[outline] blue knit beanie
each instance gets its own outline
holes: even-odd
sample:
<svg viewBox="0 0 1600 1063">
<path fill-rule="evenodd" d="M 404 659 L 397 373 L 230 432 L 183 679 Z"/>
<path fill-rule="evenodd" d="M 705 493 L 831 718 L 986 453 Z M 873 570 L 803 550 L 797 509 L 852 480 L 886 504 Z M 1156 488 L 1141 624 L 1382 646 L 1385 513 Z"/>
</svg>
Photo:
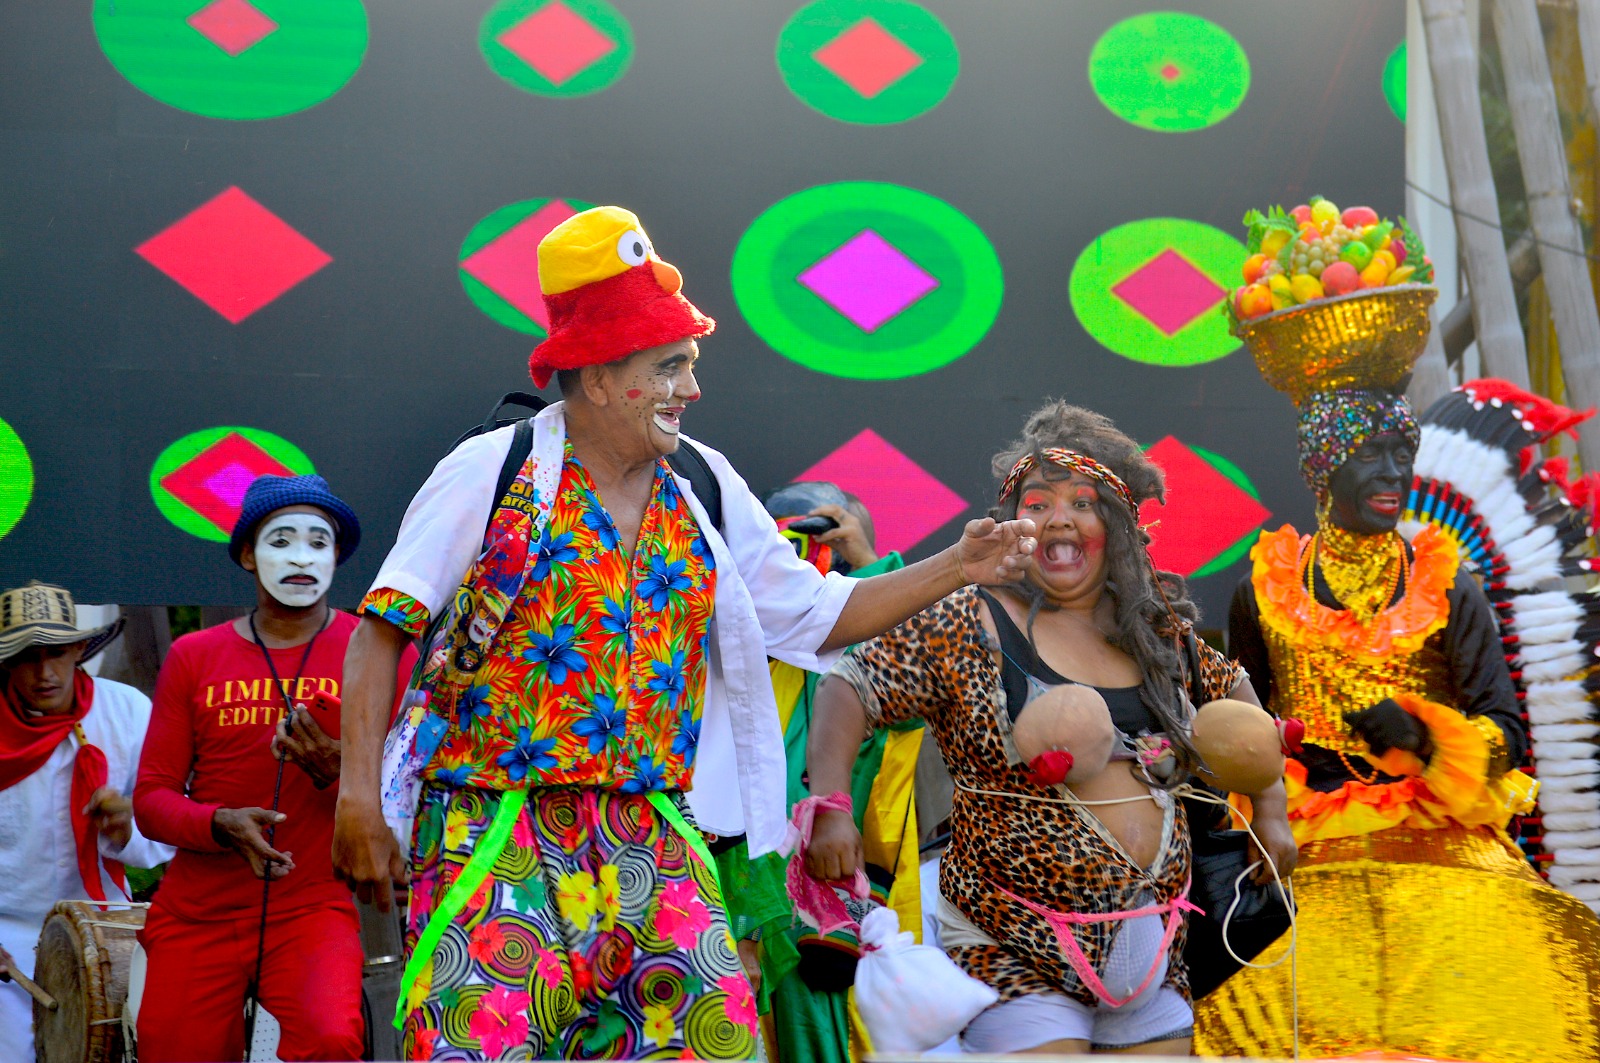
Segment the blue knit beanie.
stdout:
<svg viewBox="0 0 1600 1063">
<path fill-rule="evenodd" d="M 236 564 L 240 564 L 243 547 L 253 544 L 257 529 L 263 520 L 277 510 L 296 505 L 310 505 L 322 510 L 334 521 L 337 550 L 337 564 L 341 565 L 355 552 L 360 540 L 360 525 L 355 513 L 347 504 L 333 494 L 323 477 L 314 474 L 289 477 L 262 475 L 251 483 L 242 501 L 240 514 L 229 540 L 229 555 Z"/>
</svg>

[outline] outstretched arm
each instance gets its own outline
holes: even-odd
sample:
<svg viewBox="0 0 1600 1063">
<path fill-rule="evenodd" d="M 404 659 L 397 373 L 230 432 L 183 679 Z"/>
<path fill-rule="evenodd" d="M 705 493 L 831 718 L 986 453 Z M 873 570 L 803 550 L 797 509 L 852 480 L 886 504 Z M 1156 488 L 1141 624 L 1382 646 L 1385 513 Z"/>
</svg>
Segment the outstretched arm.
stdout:
<svg viewBox="0 0 1600 1063">
<path fill-rule="evenodd" d="M 983 518 L 969 522 L 957 544 L 927 559 L 897 571 L 860 580 L 823 645 L 823 653 L 874 638 L 971 582 L 989 586 L 1021 579 L 1028 559 L 1036 544 L 1034 522 L 1026 518 L 1003 522 Z"/>
</svg>

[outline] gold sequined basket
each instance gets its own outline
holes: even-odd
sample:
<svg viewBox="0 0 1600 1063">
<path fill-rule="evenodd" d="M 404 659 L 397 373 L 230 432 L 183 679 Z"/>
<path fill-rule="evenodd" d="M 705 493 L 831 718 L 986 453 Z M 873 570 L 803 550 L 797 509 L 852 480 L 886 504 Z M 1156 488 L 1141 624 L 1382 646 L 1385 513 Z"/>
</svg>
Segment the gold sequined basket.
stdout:
<svg viewBox="0 0 1600 1063">
<path fill-rule="evenodd" d="M 1313 392 L 1354 387 L 1394 387 L 1402 381 L 1424 348 L 1430 325 L 1428 310 L 1439 292 L 1432 285 L 1402 284 L 1329 297 L 1235 323 L 1232 331 L 1252 353 L 1262 376 L 1275 388 L 1288 394 L 1297 405 Z"/>
</svg>

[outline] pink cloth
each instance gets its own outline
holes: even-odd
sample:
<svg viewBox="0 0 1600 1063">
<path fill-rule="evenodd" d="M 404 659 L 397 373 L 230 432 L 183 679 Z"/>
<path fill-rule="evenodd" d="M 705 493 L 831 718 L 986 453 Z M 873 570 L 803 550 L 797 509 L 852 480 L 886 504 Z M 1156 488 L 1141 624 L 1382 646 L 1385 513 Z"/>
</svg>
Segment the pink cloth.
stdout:
<svg viewBox="0 0 1600 1063">
<path fill-rule="evenodd" d="M 870 894 L 870 887 L 863 869 L 858 867 L 848 884 L 833 884 L 816 879 L 806 870 L 805 860 L 811 841 L 815 816 L 820 811 L 836 811 L 852 814 L 853 808 L 851 796 L 843 791 L 824 796 L 812 796 L 797 802 L 794 807 L 785 848 L 793 851 L 787 870 L 787 892 L 801 920 L 824 935 L 849 927 L 857 927 L 835 890 L 836 885 L 856 899 L 865 900 Z"/>
</svg>

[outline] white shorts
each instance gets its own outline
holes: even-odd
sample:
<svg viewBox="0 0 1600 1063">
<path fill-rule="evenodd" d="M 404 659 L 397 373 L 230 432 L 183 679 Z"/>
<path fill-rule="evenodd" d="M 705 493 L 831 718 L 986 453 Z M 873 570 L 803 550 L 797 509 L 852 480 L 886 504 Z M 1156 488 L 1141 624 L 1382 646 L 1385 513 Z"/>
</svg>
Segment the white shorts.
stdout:
<svg viewBox="0 0 1600 1063">
<path fill-rule="evenodd" d="M 1033 994 L 989 1007 L 968 1025 L 961 1036 L 962 1047 L 968 1053 L 995 1054 L 1021 1052 L 1058 1040 L 1083 1040 L 1098 1048 L 1121 1048 L 1191 1036 L 1193 1031 L 1193 1011 L 1178 991 L 1167 985 L 1142 994 L 1136 1007 L 1112 1008 L 1085 1005 L 1060 993 Z"/>
</svg>

